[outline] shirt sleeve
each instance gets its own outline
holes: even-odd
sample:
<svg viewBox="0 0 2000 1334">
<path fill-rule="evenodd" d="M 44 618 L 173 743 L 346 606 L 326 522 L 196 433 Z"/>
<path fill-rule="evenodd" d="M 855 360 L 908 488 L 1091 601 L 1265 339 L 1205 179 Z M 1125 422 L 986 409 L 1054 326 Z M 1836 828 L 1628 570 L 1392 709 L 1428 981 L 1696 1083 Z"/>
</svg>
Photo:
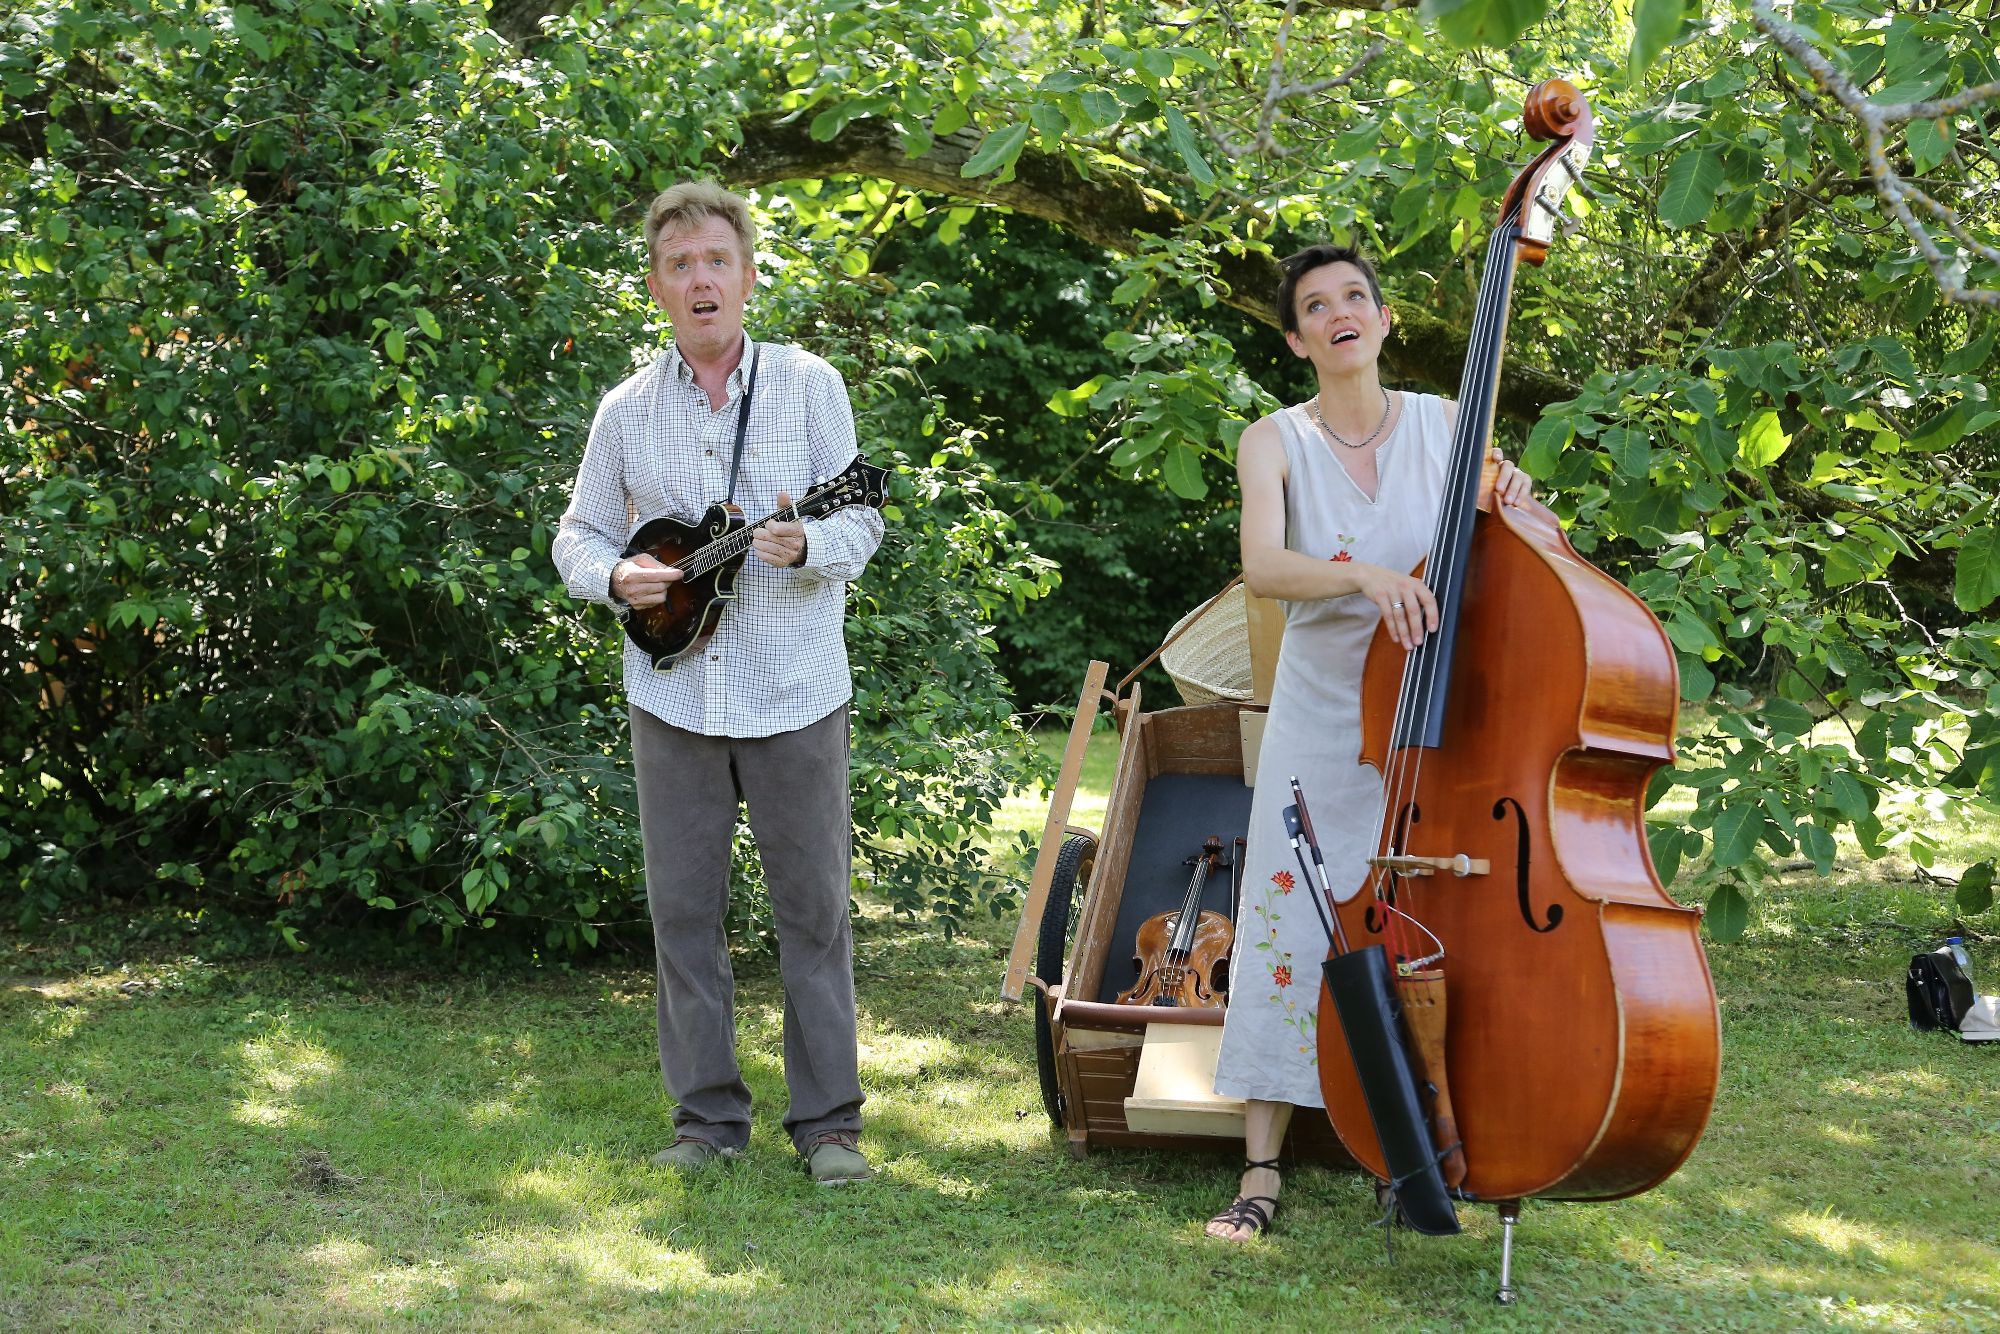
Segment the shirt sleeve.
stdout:
<svg viewBox="0 0 2000 1334">
<path fill-rule="evenodd" d="M 551 555 L 569 593 L 578 599 L 621 606 L 610 594 L 610 574 L 621 558 L 633 514 L 624 480 L 622 439 L 612 399 L 607 398 L 595 415 L 568 509 L 560 520 Z"/>
<path fill-rule="evenodd" d="M 856 581 L 881 542 L 885 526 L 879 512 L 870 506 L 850 506 L 826 517 L 801 519 L 806 535 L 806 556 L 801 575 L 845 582 Z M 807 425 L 811 465 L 816 479 L 831 478 L 845 470 L 858 455 L 852 411 L 845 386 L 836 371 L 822 363 L 815 367 L 808 403 Z"/>
</svg>

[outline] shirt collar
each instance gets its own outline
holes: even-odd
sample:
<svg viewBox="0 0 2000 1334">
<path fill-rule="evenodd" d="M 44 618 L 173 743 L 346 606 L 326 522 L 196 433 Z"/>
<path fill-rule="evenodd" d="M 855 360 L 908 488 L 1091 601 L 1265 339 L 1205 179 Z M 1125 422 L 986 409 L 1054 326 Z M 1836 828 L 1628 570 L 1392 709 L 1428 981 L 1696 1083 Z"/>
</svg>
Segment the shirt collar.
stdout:
<svg viewBox="0 0 2000 1334">
<path fill-rule="evenodd" d="M 745 387 L 752 363 L 755 345 L 745 332 L 743 336 L 742 353 L 735 368 L 731 371 L 727 381 L 730 397 Z M 694 384 L 694 373 L 690 364 L 682 357 L 677 340 L 671 344 L 665 360 L 665 370 L 680 383 L 686 385 Z"/>
</svg>

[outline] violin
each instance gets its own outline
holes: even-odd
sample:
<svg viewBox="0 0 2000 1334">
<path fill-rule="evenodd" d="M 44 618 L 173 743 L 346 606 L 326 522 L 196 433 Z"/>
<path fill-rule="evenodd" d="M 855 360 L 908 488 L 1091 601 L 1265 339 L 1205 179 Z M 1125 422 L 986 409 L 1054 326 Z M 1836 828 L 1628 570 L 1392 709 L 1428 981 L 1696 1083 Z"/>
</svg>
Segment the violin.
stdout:
<svg viewBox="0 0 2000 1334">
<path fill-rule="evenodd" d="M 1418 1055 L 1437 1152 L 1463 1156 L 1450 1166 L 1454 1195 L 1499 1204 L 1508 1239 L 1522 1198 L 1609 1200 L 1651 1189 L 1678 1168 L 1700 1139 L 1718 1089 L 1720 1049 L 1716 996 L 1699 936 L 1700 913 L 1668 896 L 1650 860 L 1643 813 L 1649 778 L 1673 759 L 1679 692 L 1675 649 L 1651 610 L 1624 586 L 1583 561 L 1545 506 L 1494 504 L 1489 449 L 1516 261 L 1541 263 L 1593 140 L 1590 110 L 1577 88 L 1553 79 L 1530 92 L 1524 124 L 1534 138 L 1554 141 L 1511 185 L 1487 251 L 1440 514 L 1429 554 L 1417 570 L 1439 602 L 1441 628 L 1408 653 L 1378 630 L 1363 670 L 1361 762 L 1381 771 L 1384 791 L 1375 851 L 1362 884 L 1335 888 L 1338 953 L 1382 949 L 1412 1031 L 1431 1018 L 1443 1039 Z M 1389 1178 L 1354 1057 L 1324 991 L 1317 1033 L 1321 1092 L 1338 1137 L 1365 1168 Z"/>
<path fill-rule="evenodd" d="M 1234 927 L 1225 915 L 1198 907 L 1210 873 L 1234 864 L 1222 860 L 1223 844 L 1220 836 L 1208 836 L 1201 851 L 1187 861 L 1194 868 L 1180 909 L 1155 915 L 1142 923 L 1136 934 L 1134 963 L 1140 975 L 1136 985 L 1116 998 L 1119 1004 L 1220 1009 L 1224 1003 L 1226 968 L 1233 946 Z"/>
</svg>

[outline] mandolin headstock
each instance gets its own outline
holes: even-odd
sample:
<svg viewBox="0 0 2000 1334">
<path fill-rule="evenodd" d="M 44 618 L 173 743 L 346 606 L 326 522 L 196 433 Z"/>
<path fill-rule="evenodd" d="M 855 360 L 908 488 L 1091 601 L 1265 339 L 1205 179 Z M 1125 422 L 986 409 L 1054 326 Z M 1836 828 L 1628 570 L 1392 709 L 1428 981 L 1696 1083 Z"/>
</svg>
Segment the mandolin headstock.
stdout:
<svg viewBox="0 0 2000 1334">
<path fill-rule="evenodd" d="M 864 506 L 880 509 L 886 498 L 887 470 L 870 465 L 858 455 L 854 461 L 839 475 L 814 487 L 809 494 L 799 500 L 795 507 L 800 515 L 812 517 L 821 517 L 852 506 Z"/>
</svg>

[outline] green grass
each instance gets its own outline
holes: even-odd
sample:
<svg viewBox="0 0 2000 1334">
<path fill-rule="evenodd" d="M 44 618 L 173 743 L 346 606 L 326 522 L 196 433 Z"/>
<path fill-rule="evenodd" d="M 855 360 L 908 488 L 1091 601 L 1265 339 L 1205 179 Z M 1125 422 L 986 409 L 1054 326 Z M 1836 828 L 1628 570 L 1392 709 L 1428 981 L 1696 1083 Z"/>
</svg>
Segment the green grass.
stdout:
<svg viewBox="0 0 2000 1334">
<path fill-rule="evenodd" d="M 1106 1151 L 1075 1163 L 1051 1136 L 1036 1091 L 1030 1015 L 996 998 L 1010 923 L 953 941 L 864 919 L 856 943 L 869 1140 L 879 1179 L 835 1192 L 811 1186 L 782 1138 L 781 995 L 770 964 L 740 965 L 741 1049 L 760 1112 L 749 1157 L 723 1173 L 688 1184 L 644 1164 L 670 1133 L 653 1050 L 650 966 L 485 977 L 376 972 L 305 958 L 213 966 L 98 926 L 34 940 L 0 936 L 0 1328 L 1053 1329 L 1423 1328 L 1988 1329 L 2000 1321 L 2000 1054 L 1906 1029 L 1899 980 L 1903 963 L 1949 920 L 1938 892 L 1876 867 L 1819 883 L 1787 875 L 1743 943 L 1711 947 L 1726 1036 L 1722 1092 L 1707 1135 L 1686 1168 L 1650 1194 L 1608 1205 L 1529 1204 L 1518 1241 L 1519 1308 L 1494 1306 L 1498 1229 L 1490 1211 L 1468 1210 L 1465 1237 L 1401 1238 L 1387 1263 L 1364 1180 L 1312 1168 L 1291 1176 L 1277 1234 L 1241 1249 L 1205 1241 L 1199 1222 L 1231 1193 L 1233 1165 L 1211 1154 Z M 2000 980 L 2000 939 L 1974 939 L 1975 969 Z M 1093 750 L 1089 783 L 1100 811 L 1109 763 Z M 1025 797 L 1017 817 L 1038 829 L 1044 805 Z"/>
</svg>

